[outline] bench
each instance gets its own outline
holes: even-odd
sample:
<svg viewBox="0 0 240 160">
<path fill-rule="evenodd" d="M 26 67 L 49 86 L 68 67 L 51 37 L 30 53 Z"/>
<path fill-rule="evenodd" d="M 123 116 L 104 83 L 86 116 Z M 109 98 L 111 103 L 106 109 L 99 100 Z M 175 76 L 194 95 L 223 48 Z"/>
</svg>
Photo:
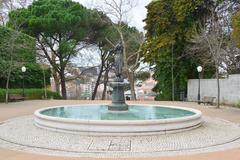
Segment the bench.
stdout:
<svg viewBox="0 0 240 160">
<path fill-rule="evenodd" d="M 8 97 L 9 101 L 14 101 L 23 100 L 26 98 L 22 96 L 23 95 L 15 94 L 9 94 Z"/>
<path fill-rule="evenodd" d="M 216 100 L 216 97 L 210 97 L 206 96 L 204 97 L 203 97 L 202 101 L 199 103 L 203 103 L 204 105 L 208 104 L 213 105 L 214 101 L 215 98 Z"/>
</svg>

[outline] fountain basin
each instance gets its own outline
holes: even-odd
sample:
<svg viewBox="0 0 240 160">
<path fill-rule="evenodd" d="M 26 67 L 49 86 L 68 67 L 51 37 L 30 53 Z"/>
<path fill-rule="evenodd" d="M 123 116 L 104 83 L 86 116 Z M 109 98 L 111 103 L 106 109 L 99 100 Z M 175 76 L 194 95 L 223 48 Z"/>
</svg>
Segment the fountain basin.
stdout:
<svg viewBox="0 0 240 160">
<path fill-rule="evenodd" d="M 163 134 L 170 133 L 179 132 L 195 128 L 200 126 L 202 121 L 202 113 L 197 110 L 188 108 L 172 106 L 165 106 L 135 105 L 129 106 L 129 111 L 119 112 L 110 112 L 107 105 L 76 105 L 74 106 L 62 106 L 50 107 L 37 110 L 34 114 L 34 124 L 38 127 L 55 131 L 74 133 L 85 135 L 110 135 L 115 136 L 122 135 L 120 136 L 129 135 L 140 135 Z"/>
</svg>

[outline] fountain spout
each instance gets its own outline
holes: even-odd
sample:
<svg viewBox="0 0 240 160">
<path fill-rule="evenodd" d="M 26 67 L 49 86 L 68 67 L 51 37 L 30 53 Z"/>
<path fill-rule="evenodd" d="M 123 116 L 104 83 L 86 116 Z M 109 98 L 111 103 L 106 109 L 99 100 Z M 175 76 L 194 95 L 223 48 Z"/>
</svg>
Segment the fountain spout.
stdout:
<svg viewBox="0 0 240 160">
<path fill-rule="evenodd" d="M 108 110 L 111 111 L 126 111 L 128 110 L 128 106 L 125 102 L 124 89 L 124 84 L 125 86 L 124 80 L 122 75 L 123 71 L 124 64 L 123 61 L 123 47 L 121 43 L 119 43 L 115 48 L 114 50 L 115 54 L 115 73 L 116 77 L 113 82 L 110 83 L 110 85 L 113 89 L 112 98 L 112 103 L 108 106 Z"/>
</svg>

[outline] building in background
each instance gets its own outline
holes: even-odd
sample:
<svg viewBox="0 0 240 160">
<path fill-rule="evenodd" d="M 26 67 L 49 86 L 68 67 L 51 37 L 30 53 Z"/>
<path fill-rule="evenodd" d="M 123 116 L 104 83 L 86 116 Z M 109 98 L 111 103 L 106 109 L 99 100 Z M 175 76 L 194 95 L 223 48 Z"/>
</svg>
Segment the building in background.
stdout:
<svg viewBox="0 0 240 160">
<path fill-rule="evenodd" d="M 136 95 L 138 100 L 154 100 L 156 95 L 156 93 L 151 90 L 155 87 L 155 86 L 157 83 L 152 77 L 152 73 L 150 77 L 150 78 L 143 82 L 140 81 L 136 83 Z"/>
<path fill-rule="evenodd" d="M 152 73 L 150 77 L 150 78 L 145 81 L 137 81 L 135 84 L 135 88 L 136 96 L 137 100 L 144 101 L 149 101 L 149 100 L 151 101 L 155 99 L 156 93 L 151 90 L 155 87 L 155 86 L 157 83 L 152 77 Z M 129 90 L 125 92 L 125 95 L 126 99 L 131 99 L 131 91 Z"/>
<path fill-rule="evenodd" d="M 99 67 L 72 67 L 70 73 L 67 74 L 66 88 L 67 90 L 67 98 L 70 99 L 75 99 L 86 100 L 91 99 L 92 94 L 96 83 L 99 72 Z M 143 82 L 138 80 L 135 84 L 135 88 L 137 99 L 138 100 L 154 100 L 154 99 L 156 95 L 152 90 L 155 86 L 157 83 L 151 76 L 150 78 Z M 104 89 L 104 85 L 100 84 L 97 91 L 96 98 L 94 99 L 98 100 L 102 99 L 102 94 Z M 107 86 L 106 100 L 110 100 L 111 98 L 111 87 Z M 51 87 L 53 91 L 56 91 L 54 81 L 52 77 L 51 79 Z M 113 71 L 109 73 L 109 78 L 110 82 L 113 79 L 115 75 Z M 130 90 L 125 92 L 125 97 L 127 97 L 131 100 L 131 94 Z"/>
</svg>

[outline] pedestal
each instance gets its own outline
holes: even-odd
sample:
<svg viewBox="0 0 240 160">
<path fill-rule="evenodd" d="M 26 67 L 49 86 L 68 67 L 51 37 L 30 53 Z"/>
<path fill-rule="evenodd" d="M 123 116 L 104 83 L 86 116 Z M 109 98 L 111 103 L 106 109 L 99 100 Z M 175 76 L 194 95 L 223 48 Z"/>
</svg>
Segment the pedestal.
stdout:
<svg viewBox="0 0 240 160">
<path fill-rule="evenodd" d="M 112 104 L 109 105 L 108 108 L 109 111 L 128 111 L 128 106 L 125 102 L 124 89 L 124 84 L 125 86 L 124 82 L 111 82 L 110 85 L 113 89 L 112 98 Z"/>
</svg>

